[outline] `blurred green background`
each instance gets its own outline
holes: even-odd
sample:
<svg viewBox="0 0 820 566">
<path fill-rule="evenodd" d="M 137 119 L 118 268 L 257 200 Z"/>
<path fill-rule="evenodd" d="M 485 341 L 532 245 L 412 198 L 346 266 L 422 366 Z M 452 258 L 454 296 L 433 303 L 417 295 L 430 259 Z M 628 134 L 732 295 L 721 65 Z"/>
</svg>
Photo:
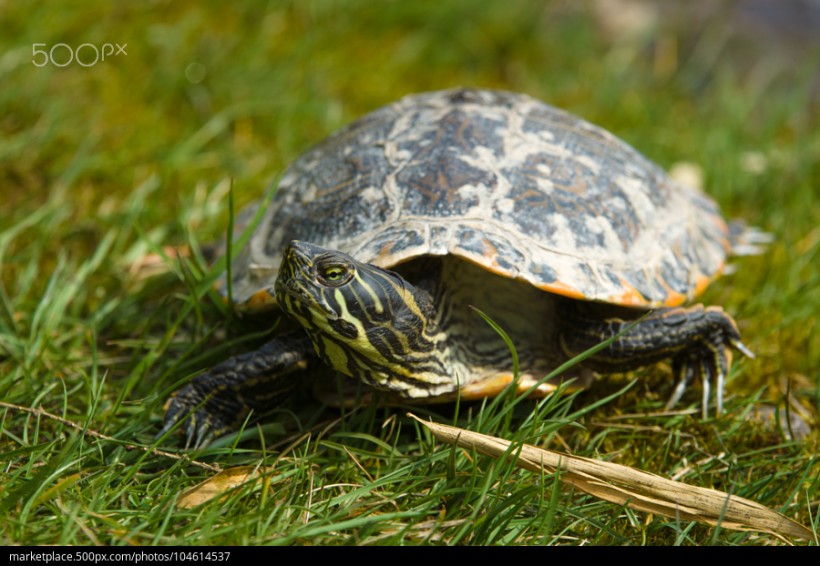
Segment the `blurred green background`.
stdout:
<svg viewBox="0 0 820 566">
<path fill-rule="evenodd" d="M 526 92 L 608 128 L 666 166 L 681 159 L 696 162 L 708 171 L 730 169 L 710 190 L 725 202 L 744 201 L 751 192 L 777 188 L 754 177 L 743 166 L 743 153 L 758 152 L 765 159 L 782 159 L 792 144 L 808 140 L 813 131 L 818 80 L 817 2 L 748 0 L 737 2 L 654 2 L 642 0 L 604 0 L 596 2 L 520 1 L 475 3 L 467 1 L 372 2 L 331 0 L 299 2 L 238 2 L 227 6 L 214 2 L 88 2 L 79 7 L 60 2 L 3 2 L 0 71 L 2 82 L 2 164 L 5 215 L 43 201 L 57 178 L 70 185 L 79 212 L 105 216 L 105 197 L 120 197 L 156 173 L 164 186 L 157 200 L 190 192 L 194 186 L 233 176 L 241 187 L 240 200 L 252 194 L 304 148 L 353 118 L 408 93 L 460 85 L 494 87 Z M 77 60 L 63 66 L 71 53 L 64 47 L 55 48 L 53 61 L 38 69 L 33 49 L 49 50 L 60 42 L 75 50 L 84 44 L 125 46 L 125 52 L 94 64 L 93 48 L 82 48 L 83 67 Z M 807 155 L 791 151 L 794 161 Z"/>
<path fill-rule="evenodd" d="M 27 261 L 13 261 L 16 253 L 27 259 L 36 246 L 46 273 L 57 256 L 77 261 L 89 255 L 111 231 L 118 233 L 111 262 L 89 276 L 94 288 L 82 287 L 86 310 L 130 289 L 125 265 L 140 258 L 152 246 L 181 246 L 192 237 L 206 242 L 218 239 L 227 225 L 227 189 L 232 180 L 238 206 L 253 200 L 296 155 L 340 126 L 407 93 L 462 85 L 501 88 L 524 92 L 575 113 L 614 132 L 667 169 L 680 164 L 720 202 L 728 216 L 738 216 L 774 234 L 777 240 L 765 262 L 744 261 L 735 300 L 759 306 L 738 314 L 743 326 L 761 310 L 766 314 L 761 350 L 778 351 L 770 370 L 816 377 L 818 289 L 816 263 L 820 209 L 818 196 L 820 27 L 817 2 L 790 0 L 776 1 L 653 2 L 648 0 L 552 1 L 383 1 L 328 0 L 289 2 L 129 2 L 123 3 L 3 2 L 0 39 L 0 220 L 13 226 L 48 204 L 53 222 L 38 222 L 33 236 L 8 238 L 2 281 L 11 297 Z M 30 299 L 35 300 L 47 279 L 31 276 Z M 33 307 L 20 305 L 5 314 L 23 319 Z M 106 45 L 125 51 L 94 62 Z M 117 310 L 98 331 L 130 314 Z M 726 293 L 707 298 L 726 303 Z"/>
<path fill-rule="evenodd" d="M 0 398 L 24 406 L 42 406 L 72 419 L 85 417 L 109 434 L 149 440 L 158 427 L 163 399 L 172 388 L 220 355 L 226 333 L 218 304 L 197 305 L 183 285 L 151 287 L 145 283 L 144 264 L 163 250 L 219 240 L 228 223 L 228 191 L 232 183 L 237 206 L 254 200 L 294 157 L 346 122 L 408 93 L 459 86 L 481 86 L 524 92 L 609 129 L 665 168 L 682 171 L 717 199 L 729 217 L 742 217 L 775 236 L 764 257 L 739 260 L 739 273 L 718 283 L 704 299 L 732 311 L 757 359 L 743 361 L 729 391 L 794 408 L 810 432 L 805 450 L 812 451 L 820 392 L 820 117 L 820 2 L 809 0 L 668 1 L 630 0 L 569 1 L 493 0 L 194 2 L 0 1 Z M 9 412 L 0 444 L 29 457 L 24 415 Z M 76 540 L 32 537 L 21 523 L 6 541 Z M 108 44 L 121 53 L 95 60 Z M 638 386 L 638 396 L 653 396 L 649 387 Z"/>
</svg>

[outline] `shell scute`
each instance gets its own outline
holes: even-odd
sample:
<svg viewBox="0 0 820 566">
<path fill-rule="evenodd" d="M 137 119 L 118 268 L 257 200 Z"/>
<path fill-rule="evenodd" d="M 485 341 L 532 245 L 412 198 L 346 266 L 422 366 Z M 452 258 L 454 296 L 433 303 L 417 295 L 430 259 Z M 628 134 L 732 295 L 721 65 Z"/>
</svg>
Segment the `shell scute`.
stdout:
<svg viewBox="0 0 820 566">
<path fill-rule="evenodd" d="M 527 96 L 499 91 L 461 89 L 412 95 L 365 116 L 305 153 L 290 166 L 247 252 L 239 257 L 234 280 L 235 295 L 242 304 L 273 281 L 283 248 L 293 239 L 309 241 L 353 255 L 357 259 L 388 268 L 418 256 L 453 254 L 502 276 L 527 281 L 536 287 L 575 298 L 646 307 L 677 304 L 698 294 L 721 270 L 730 247 L 728 229 L 714 202 L 697 190 L 679 186 L 633 148 L 602 129 Z"/>
</svg>

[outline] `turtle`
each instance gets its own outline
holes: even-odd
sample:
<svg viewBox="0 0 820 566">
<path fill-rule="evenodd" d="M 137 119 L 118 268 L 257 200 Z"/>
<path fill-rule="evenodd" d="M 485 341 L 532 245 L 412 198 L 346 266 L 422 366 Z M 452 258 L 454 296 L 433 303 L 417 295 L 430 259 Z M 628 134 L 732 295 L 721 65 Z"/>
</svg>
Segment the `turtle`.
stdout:
<svg viewBox="0 0 820 566">
<path fill-rule="evenodd" d="M 336 376 L 362 383 L 397 401 L 415 403 L 491 397 L 509 386 L 533 395 L 546 395 L 558 385 L 542 378 L 564 362 L 611 338 L 610 343 L 565 374 L 586 388 L 600 374 L 619 373 L 669 360 L 676 383 L 667 406 L 675 405 L 692 382 L 701 382 L 703 415 L 707 418 L 712 388 L 716 390 L 716 414 L 722 411 L 724 384 L 734 349 L 752 358 L 732 317 L 719 306 L 689 305 L 725 268 L 730 255 L 750 249 L 752 227 L 725 220 L 715 202 L 700 190 L 677 183 L 635 149 L 603 129 L 527 95 L 491 89 L 461 88 L 410 95 L 368 114 L 335 133 L 296 159 L 284 172 L 247 245 L 233 259 L 230 282 L 225 276 L 218 287 L 240 312 L 292 323 L 256 350 L 233 357 L 201 373 L 168 399 L 162 435 L 179 425 L 187 435 L 189 445 L 200 446 L 240 426 L 251 410 L 256 416 L 277 405 L 295 383 Z M 482 313 L 508 334 L 518 358 L 518 373 L 513 372 L 513 353 L 498 331 L 479 317 Z M 263 206 L 257 202 L 239 216 L 237 224 L 242 231 Z"/>
</svg>

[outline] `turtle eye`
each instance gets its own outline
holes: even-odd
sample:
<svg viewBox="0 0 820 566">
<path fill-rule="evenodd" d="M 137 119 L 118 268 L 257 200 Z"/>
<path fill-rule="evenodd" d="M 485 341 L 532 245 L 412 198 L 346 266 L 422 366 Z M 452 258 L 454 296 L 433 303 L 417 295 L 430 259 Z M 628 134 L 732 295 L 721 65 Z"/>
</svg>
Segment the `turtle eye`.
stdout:
<svg viewBox="0 0 820 566">
<path fill-rule="evenodd" d="M 339 287 L 350 281 L 353 276 L 353 271 L 352 267 L 346 265 L 334 263 L 332 264 L 319 265 L 317 271 L 319 282 L 326 286 L 333 287 Z"/>
</svg>

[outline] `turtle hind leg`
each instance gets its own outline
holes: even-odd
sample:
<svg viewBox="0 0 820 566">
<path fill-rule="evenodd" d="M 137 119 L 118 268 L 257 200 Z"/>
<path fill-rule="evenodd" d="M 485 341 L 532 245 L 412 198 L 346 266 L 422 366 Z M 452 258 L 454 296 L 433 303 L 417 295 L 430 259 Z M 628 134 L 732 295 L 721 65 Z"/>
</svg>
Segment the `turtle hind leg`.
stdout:
<svg viewBox="0 0 820 566">
<path fill-rule="evenodd" d="M 178 425 L 182 427 L 186 436 L 186 448 L 205 446 L 216 438 L 238 428 L 251 411 L 262 412 L 273 407 L 286 397 L 315 364 L 316 360 L 312 344 L 303 332 L 292 332 L 273 339 L 257 350 L 233 357 L 211 368 L 174 393 L 165 404 L 164 424 L 157 436 L 162 436 Z"/>
<path fill-rule="evenodd" d="M 559 334 L 560 349 L 566 355 L 572 357 L 609 338 L 617 337 L 607 346 L 582 364 L 604 374 L 635 369 L 670 358 L 677 382 L 666 408 L 674 406 L 691 383 L 697 378 L 701 380 L 703 391 L 702 411 L 705 419 L 707 415 L 710 390 L 714 384 L 717 414 L 722 411 L 724 383 L 732 360 L 732 347 L 749 357 L 754 357 L 753 353 L 742 343 L 738 329 L 733 319 L 719 307 L 698 305 L 688 308 L 660 308 L 635 321 L 621 318 L 594 318 L 583 315 L 576 309 L 563 313 L 564 326 Z"/>
</svg>

